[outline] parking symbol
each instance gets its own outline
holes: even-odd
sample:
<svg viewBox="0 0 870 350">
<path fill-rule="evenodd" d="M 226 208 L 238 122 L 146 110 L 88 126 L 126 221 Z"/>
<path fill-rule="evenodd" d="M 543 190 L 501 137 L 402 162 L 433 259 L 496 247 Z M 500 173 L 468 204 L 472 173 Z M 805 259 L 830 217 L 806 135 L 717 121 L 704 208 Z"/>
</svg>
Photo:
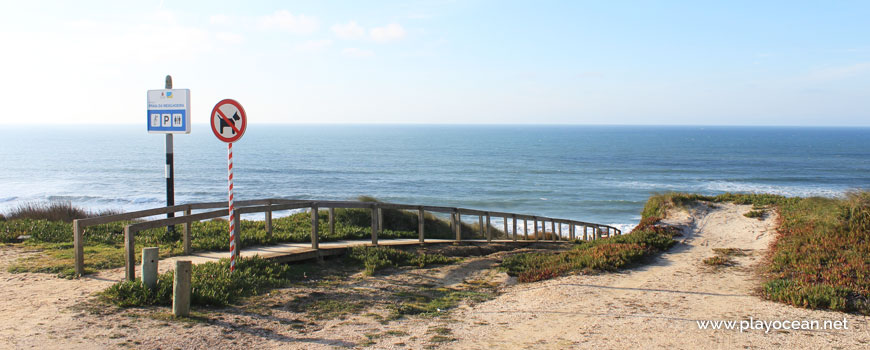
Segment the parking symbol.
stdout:
<svg viewBox="0 0 870 350">
<path fill-rule="evenodd" d="M 182 114 L 173 114 L 172 117 L 172 127 L 181 127 L 183 118 L 182 119 Z"/>
<path fill-rule="evenodd" d="M 162 114 L 162 127 L 170 127 L 171 125 L 171 115 L 169 114 Z"/>
</svg>

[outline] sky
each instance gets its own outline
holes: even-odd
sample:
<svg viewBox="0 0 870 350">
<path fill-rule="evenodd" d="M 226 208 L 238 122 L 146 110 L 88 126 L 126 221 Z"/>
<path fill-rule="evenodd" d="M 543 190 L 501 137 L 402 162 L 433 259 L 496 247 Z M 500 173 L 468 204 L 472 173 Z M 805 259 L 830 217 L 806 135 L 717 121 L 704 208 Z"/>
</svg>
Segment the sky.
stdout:
<svg viewBox="0 0 870 350">
<path fill-rule="evenodd" d="M 3 1 L 0 5 L 0 94 L 7 124 L 142 124 L 146 124 L 146 90 L 163 88 L 164 76 L 171 74 L 176 88 L 191 89 L 193 123 L 205 123 L 214 104 L 224 98 L 235 98 L 245 107 L 250 123 L 579 124 L 870 126 L 870 1 L 510 1 L 502 0 L 314 1 L 44 1 Z"/>
</svg>

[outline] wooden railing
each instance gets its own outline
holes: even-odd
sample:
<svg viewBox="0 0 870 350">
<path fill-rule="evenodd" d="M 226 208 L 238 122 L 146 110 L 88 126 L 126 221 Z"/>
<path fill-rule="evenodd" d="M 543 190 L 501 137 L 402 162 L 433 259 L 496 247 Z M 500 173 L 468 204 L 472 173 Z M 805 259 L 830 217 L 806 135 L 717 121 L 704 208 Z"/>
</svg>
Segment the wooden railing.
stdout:
<svg viewBox="0 0 870 350">
<path fill-rule="evenodd" d="M 414 205 L 374 202 L 346 201 L 317 201 L 274 199 L 235 201 L 236 209 L 234 213 L 235 245 L 239 248 L 241 231 L 240 218 L 242 214 L 265 213 L 265 228 L 267 235 L 272 236 L 272 213 L 276 211 L 310 208 L 312 225 L 311 234 L 312 249 L 319 250 L 319 209 L 328 208 L 328 231 L 334 235 L 335 208 L 371 209 L 371 244 L 378 245 L 378 233 L 383 229 L 383 209 L 416 211 L 418 218 L 418 236 L 420 244 L 425 242 L 424 221 L 425 211 L 450 214 L 451 230 L 455 232 L 455 242 L 462 241 L 461 215 L 478 216 L 479 226 L 487 241 L 492 242 L 491 217 L 502 217 L 504 224 L 504 233 L 514 242 L 518 241 L 518 219 L 523 221 L 523 240 L 529 240 L 528 222 L 533 220 L 533 239 L 538 240 L 538 222 L 542 223 L 543 233 L 546 233 L 546 222 L 550 223 L 551 233 L 556 240 L 567 238 L 574 241 L 577 227 L 582 227 L 582 237 L 575 237 L 582 240 L 594 239 L 623 233 L 618 229 L 611 226 L 574 220 L 552 218 L 541 216 L 453 207 Z M 85 228 L 96 225 L 135 220 L 170 213 L 184 213 L 179 216 L 133 223 L 125 226 L 125 262 L 127 279 L 133 280 L 135 276 L 135 253 L 134 242 L 136 233 L 144 230 L 174 225 L 183 225 L 183 254 L 188 255 L 191 251 L 191 222 L 217 218 L 227 215 L 227 202 L 211 202 L 209 203 L 192 203 L 78 220 L 73 221 L 74 239 L 75 271 L 79 276 L 84 273 L 83 233 Z M 563 235 L 563 225 L 568 225 L 568 235 Z M 192 210 L 223 209 L 196 213 Z M 510 231 L 508 221 L 512 223 Z"/>
</svg>

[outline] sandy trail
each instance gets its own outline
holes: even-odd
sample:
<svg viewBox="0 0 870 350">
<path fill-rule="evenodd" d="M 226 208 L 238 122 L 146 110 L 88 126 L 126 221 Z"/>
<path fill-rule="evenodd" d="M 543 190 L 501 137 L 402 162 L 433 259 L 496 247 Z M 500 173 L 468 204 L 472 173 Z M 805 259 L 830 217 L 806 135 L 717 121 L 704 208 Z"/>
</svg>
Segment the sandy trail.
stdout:
<svg viewBox="0 0 870 350">
<path fill-rule="evenodd" d="M 12 274 L 6 271 L 6 265 L 30 253 L 23 248 L 6 246 L 0 249 L 0 285 L 5 295 L 0 300 L 0 349 L 89 349 L 98 348 L 201 349 L 297 349 L 374 348 L 413 349 L 426 347 L 484 349 L 644 348 L 721 349 L 746 348 L 819 348 L 864 349 L 870 347 L 870 319 L 836 312 L 806 310 L 761 300 L 756 294 L 759 284 L 755 271 L 774 235 L 775 216 L 759 220 L 742 216 L 751 207 L 727 204 L 713 208 L 700 206 L 691 214 L 675 211 L 668 221 L 685 228 L 680 243 L 648 265 L 620 273 L 570 276 L 537 283 L 507 286 L 498 298 L 470 307 L 461 307 L 446 318 L 407 318 L 383 325 L 364 315 L 322 322 L 317 326 L 300 332 L 283 321 L 299 315 L 258 316 L 231 311 L 212 313 L 213 321 L 206 323 L 169 322 L 115 313 L 101 313 L 74 307 L 87 304 L 93 293 L 106 288 L 124 275 L 119 268 L 76 280 L 67 280 L 44 274 Z M 447 285 L 469 279 L 503 280 L 506 276 L 492 268 L 498 259 L 483 257 L 459 264 L 382 276 L 383 282 L 405 278 L 440 281 Z M 848 330 L 785 330 L 773 331 L 699 330 L 696 320 L 746 320 L 750 318 L 764 320 L 848 320 Z M 713 248 L 739 248 L 749 250 L 748 256 L 736 257 L 738 265 L 715 270 L 700 261 L 714 255 Z M 446 327 L 457 341 L 431 344 L 432 327 Z M 365 344 L 364 334 L 389 330 L 406 334 L 381 338 L 374 344 Z"/>
<path fill-rule="evenodd" d="M 756 291 L 760 283 L 753 272 L 775 235 L 775 213 L 762 220 L 747 218 L 741 215 L 751 209 L 748 205 L 722 204 L 714 208 L 701 206 L 693 214 L 675 213 L 669 221 L 685 228 L 681 243 L 649 265 L 622 273 L 593 276 L 571 276 L 545 282 L 516 286 L 497 299 L 463 311 L 456 318 L 465 321 L 454 326 L 454 337 L 460 339 L 449 348 L 544 348 L 551 349 L 574 348 L 674 348 L 694 349 L 775 348 L 870 348 L 870 334 L 867 317 L 824 311 L 805 310 L 762 300 Z M 696 320 L 747 320 L 751 317 L 757 320 L 847 320 L 848 330 L 809 331 L 797 330 L 748 331 L 699 329 Z M 738 248 L 752 250 L 748 256 L 736 258 L 738 265 L 717 270 L 705 266 L 701 260 L 714 255 L 713 248 Z"/>
</svg>

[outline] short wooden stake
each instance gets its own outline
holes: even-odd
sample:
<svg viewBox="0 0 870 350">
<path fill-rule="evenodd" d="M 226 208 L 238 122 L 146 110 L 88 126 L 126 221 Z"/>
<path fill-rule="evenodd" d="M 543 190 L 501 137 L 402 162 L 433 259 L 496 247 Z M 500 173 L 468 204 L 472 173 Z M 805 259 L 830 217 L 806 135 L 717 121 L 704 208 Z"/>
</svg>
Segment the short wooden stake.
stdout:
<svg viewBox="0 0 870 350">
<path fill-rule="evenodd" d="M 159 247 L 148 247 L 142 249 L 142 259 L 141 264 L 142 282 L 146 287 L 152 290 L 156 290 L 157 284 L 157 278 L 159 255 Z"/>
<path fill-rule="evenodd" d="M 78 276 L 82 276 L 84 273 L 83 240 L 83 231 L 77 219 L 73 221 L 74 241 L 74 260 L 75 274 Z"/>
<path fill-rule="evenodd" d="M 177 317 L 188 317 L 190 312 L 191 290 L 191 278 L 192 268 L 191 261 L 187 261 L 177 260 L 175 263 L 175 268 L 173 288 L 173 300 L 172 307 L 173 315 Z"/>
<path fill-rule="evenodd" d="M 135 257 L 134 232 L 131 232 L 128 225 L 125 229 L 125 276 L 128 281 L 135 281 Z"/>
</svg>

